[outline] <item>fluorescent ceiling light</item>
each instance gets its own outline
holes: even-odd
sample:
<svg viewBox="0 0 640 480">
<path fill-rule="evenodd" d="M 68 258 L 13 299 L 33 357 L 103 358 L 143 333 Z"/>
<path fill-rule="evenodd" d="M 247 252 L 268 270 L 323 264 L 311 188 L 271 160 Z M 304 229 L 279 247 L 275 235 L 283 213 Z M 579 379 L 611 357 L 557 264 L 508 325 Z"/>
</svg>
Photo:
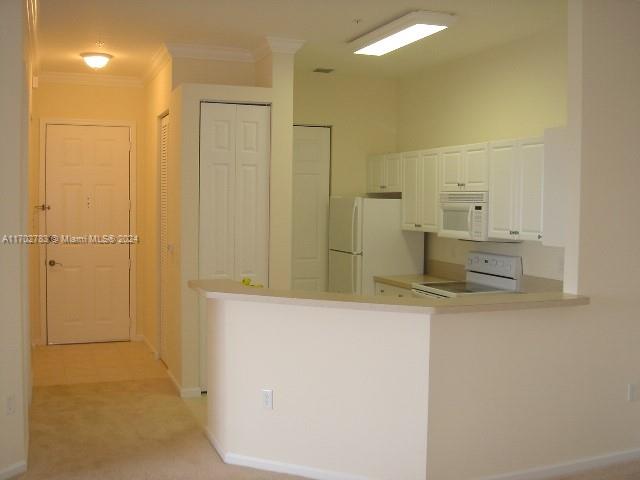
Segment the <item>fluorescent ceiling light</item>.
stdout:
<svg viewBox="0 0 640 480">
<path fill-rule="evenodd" d="M 354 40 L 350 43 L 355 49 L 356 54 L 380 56 L 395 50 L 445 29 L 455 21 L 455 15 L 423 11 L 416 11 L 399 18 Z"/>
<path fill-rule="evenodd" d="M 90 52 L 81 54 L 81 56 L 86 64 L 90 67 L 94 69 L 100 69 L 106 66 L 113 56 L 105 53 L 94 53 Z"/>
</svg>

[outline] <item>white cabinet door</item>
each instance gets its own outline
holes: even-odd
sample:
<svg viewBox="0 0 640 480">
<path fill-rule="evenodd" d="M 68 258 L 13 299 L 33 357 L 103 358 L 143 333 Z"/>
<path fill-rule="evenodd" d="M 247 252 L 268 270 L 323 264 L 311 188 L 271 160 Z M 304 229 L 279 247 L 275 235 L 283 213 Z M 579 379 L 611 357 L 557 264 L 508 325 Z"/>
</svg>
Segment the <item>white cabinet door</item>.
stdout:
<svg viewBox="0 0 640 480">
<path fill-rule="evenodd" d="M 440 162 L 440 191 L 460 191 L 463 186 L 463 147 L 449 147 L 442 150 Z"/>
<path fill-rule="evenodd" d="M 237 105 L 236 126 L 236 168 L 235 183 L 236 187 L 235 204 L 235 258 L 234 275 L 235 279 L 249 278 L 255 283 L 268 284 L 268 243 L 269 221 L 269 196 L 268 192 L 269 172 L 270 133 L 269 123 L 270 113 L 269 107 L 253 105 Z"/>
<path fill-rule="evenodd" d="M 439 150 L 429 150 L 421 153 L 419 164 L 419 190 L 420 194 L 418 198 L 420 203 L 418 207 L 420 230 L 427 232 L 438 232 L 438 211 L 439 207 L 438 176 Z"/>
<path fill-rule="evenodd" d="M 544 149 L 544 141 L 540 138 L 498 142 L 490 143 L 490 189 L 489 212 L 489 237 L 514 240 L 534 240 L 539 241 L 542 237 Z"/>
<path fill-rule="evenodd" d="M 489 188 L 489 166 L 488 143 L 481 143 L 479 144 L 467 145 L 464 149 L 464 163 L 462 183 L 464 184 L 463 189 L 467 191 L 487 191 Z"/>
<path fill-rule="evenodd" d="M 517 236 L 521 240 L 542 240 L 543 210 L 544 144 L 544 138 L 525 139 L 519 142 L 519 178 L 516 221 L 515 230 L 519 232 Z"/>
<path fill-rule="evenodd" d="M 403 159 L 402 206 L 402 228 L 405 230 L 419 230 L 419 212 L 418 207 L 421 194 L 421 178 L 419 175 L 419 165 L 421 162 L 421 157 L 420 152 L 409 152 L 402 155 Z"/>
<path fill-rule="evenodd" d="M 515 202 L 514 189 L 517 183 L 517 168 L 518 146 L 516 141 L 504 141 L 490 143 L 490 178 L 489 201 L 489 223 L 488 234 L 490 238 L 507 239 L 513 239 Z"/>
<path fill-rule="evenodd" d="M 543 236 L 542 243 L 547 246 L 564 247 L 567 221 L 568 217 L 568 199 L 575 196 L 570 192 L 569 169 L 570 148 L 567 127 L 560 127 L 545 130 L 544 141 L 543 192 L 543 224 L 542 228 Z"/>
<path fill-rule="evenodd" d="M 389 154 L 384 156 L 384 179 L 382 192 L 402 192 L 402 154 Z"/>
<path fill-rule="evenodd" d="M 399 298 L 412 298 L 412 293 L 410 289 L 403 288 L 394 286 L 379 282 L 375 282 L 375 295 L 380 296 L 387 296 Z"/>
<path fill-rule="evenodd" d="M 384 191 L 385 183 L 385 164 L 384 155 L 370 156 L 367 162 L 367 193 L 379 193 Z"/>
</svg>

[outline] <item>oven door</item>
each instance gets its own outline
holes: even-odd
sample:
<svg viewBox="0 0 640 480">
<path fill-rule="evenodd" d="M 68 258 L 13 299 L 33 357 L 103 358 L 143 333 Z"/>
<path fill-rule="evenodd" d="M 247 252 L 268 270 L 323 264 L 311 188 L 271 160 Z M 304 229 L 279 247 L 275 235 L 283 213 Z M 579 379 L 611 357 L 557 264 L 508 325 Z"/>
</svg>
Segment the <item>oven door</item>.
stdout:
<svg viewBox="0 0 640 480">
<path fill-rule="evenodd" d="M 437 236 L 459 239 L 471 239 L 471 226 L 473 207 L 473 203 L 440 203 L 440 227 Z"/>
</svg>

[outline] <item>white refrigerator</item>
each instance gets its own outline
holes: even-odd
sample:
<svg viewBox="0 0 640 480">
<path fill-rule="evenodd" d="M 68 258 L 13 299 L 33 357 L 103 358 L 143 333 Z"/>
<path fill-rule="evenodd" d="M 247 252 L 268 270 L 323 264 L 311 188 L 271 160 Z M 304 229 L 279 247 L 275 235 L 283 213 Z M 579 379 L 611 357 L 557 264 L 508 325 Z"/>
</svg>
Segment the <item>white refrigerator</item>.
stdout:
<svg viewBox="0 0 640 480">
<path fill-rule="evenodd" d="M 424 262 L 424 234 L 420 232 L 402 231 L 401 200 L 357 197 L 331 197 L 329 217 L 329 291 L 359 295 L 375 295 L 373 276 L 419 274 L 423 272 Z"/>
</svg>

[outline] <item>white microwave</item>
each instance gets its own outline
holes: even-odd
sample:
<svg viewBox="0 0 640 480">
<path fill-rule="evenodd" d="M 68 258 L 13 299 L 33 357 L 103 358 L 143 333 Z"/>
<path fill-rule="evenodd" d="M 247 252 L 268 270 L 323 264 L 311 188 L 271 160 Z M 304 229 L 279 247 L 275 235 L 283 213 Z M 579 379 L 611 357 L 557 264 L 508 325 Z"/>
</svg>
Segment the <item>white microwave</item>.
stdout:
<svg viewBox="0 0 640 480">
<path fill-rule="evenodd" d="M 488 192 L 449 192 L 451 193 L 440 193 L 440 205 L 439 228 L 438 235 L 444 237 L 477 241 L 488 241 Z"/>
</svg>

